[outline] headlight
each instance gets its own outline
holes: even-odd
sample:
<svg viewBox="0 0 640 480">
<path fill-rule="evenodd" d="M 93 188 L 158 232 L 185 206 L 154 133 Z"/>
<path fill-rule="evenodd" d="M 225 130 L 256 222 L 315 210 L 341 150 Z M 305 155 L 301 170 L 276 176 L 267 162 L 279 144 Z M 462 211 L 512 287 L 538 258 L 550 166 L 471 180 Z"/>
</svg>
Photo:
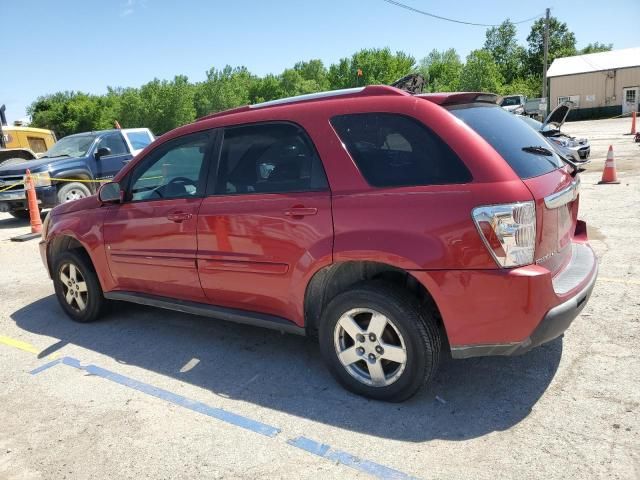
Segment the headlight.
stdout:
<svg viewBox="0 0 640 480">
<path fill-rule="evenodd" d="M 484 242 L 498 265 L 504 268 L 532 264 L 534 259 L 536 232 L 536 213 L 534 201 L 478 207 L 472 210 L 472 216 L 479 232 Z"/>
<path fill-rule="evenodd" d="M 34 187 L 38 187 L 51 186 L 51 178 L 49 172 L 42 172 L 40 173 L 31 173 L 31 177 L 33 181 Z M 27 176 L 26 178 L 26 175 L 22 178 L 26 185 Z"/>
</svg>

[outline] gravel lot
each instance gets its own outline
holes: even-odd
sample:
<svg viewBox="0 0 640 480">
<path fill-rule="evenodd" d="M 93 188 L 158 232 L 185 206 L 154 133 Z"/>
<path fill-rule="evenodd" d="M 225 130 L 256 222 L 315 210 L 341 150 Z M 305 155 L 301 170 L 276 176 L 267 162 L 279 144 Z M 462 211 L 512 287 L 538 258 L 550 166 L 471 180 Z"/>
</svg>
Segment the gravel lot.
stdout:
<svg viewBox="0 0 640 480">
<path fill-rule="evenodd" d="M 592 139 L 592 163 L 582 176 L 581 217 L 588 222 L 593 245 L 601 262 L 600 276 L 589 304 L 564 337 L 520 357 L 446 361 L 433 386 L 400 406 L 364 400 L 341 390 L 327 373 L 312 342 L 298 337 L 138 306 L 118 304 L 106 320 L 90 325 L 75 325 L 60 311 L 37 251 L 37 240 L 17 244 L 8 238 L 28 230 L 27 224 L 0 213 L 0 258 L 3 266 L 0 284 L 0 479 L 175 478 L 365 478 L 389 476 L 395 472 L 427 479 L 492 478 L 640 478 L 640 248 L 640 148 L 628 135 L 630 119 L 567 123 L 565 131 Z M 215 408 L 278 428 L 279 432 L 270 437 L 214 417 L 222 411 Z M 609 144 L 614 146 L 621 185 L 597 185 Z M 287 443 L 300 435 L 331 446 L 321 457 Z M 28 372 L 62 356 L 79 360 L 85 369 L 59 364 L 33 375 Z M 371 463 L 356 462 L 349 454 Z"/>
</svg>

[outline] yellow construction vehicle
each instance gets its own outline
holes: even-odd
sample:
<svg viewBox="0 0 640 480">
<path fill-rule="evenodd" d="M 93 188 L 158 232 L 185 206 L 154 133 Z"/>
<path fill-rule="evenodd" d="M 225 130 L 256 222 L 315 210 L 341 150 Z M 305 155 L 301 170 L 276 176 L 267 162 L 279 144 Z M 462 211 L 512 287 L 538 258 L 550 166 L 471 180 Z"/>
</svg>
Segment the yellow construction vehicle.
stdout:
<svg viewBox="0 0 640 480">
<path fill-rule="evenodd" d="M 0 107 L 0 165 L 8 165 L 20 163 L 29 160 L 37 158 L 53 146 L 56 141 L 56 137 L 53 131 L 49 130 L 22 126 L 21 122 L 17 122 L 12 126 L 7 125 L 5 113 L 5 104 Z"/>
</svg>

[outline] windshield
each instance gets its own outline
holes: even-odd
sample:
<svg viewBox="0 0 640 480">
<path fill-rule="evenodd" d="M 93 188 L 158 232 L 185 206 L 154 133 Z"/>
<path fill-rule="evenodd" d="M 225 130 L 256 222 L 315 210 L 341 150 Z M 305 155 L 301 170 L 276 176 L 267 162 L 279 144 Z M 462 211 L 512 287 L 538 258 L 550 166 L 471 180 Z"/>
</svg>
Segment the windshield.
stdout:
<svg viewBox="0 0 640 480">
<path fill-rule="evenodd" d="M 63 138 L 59 141 L 50 149 L 46 153 L 42 158 L 48 158 L 61 156 L 76 157 L 80 157 L 85 156 L 96 137 L 94 134 L 87 134 L 83 135 L 74 135 Z"/>
<path fill-rule="evenodd" d="M 476 103 L 478 104 L 457 105 L 449 108 L 452 114 L 459 118 L 472 128 L 490 144 L 507 162 L 518 175 L 523 179 L 531 178 L 545 174 L 563 166 L 562 161 L 552 149 L 544 137 L 522 121 L 516 116 L 495 105 Z"/>
<path fill-rule="evenodd" d="M 501 105 L 502 106 L 511 106 L 520 105 L 520 98 L 516 96 L 511 96 L 513 97 L 506 97 L 502 100 Z"/>
</svg>

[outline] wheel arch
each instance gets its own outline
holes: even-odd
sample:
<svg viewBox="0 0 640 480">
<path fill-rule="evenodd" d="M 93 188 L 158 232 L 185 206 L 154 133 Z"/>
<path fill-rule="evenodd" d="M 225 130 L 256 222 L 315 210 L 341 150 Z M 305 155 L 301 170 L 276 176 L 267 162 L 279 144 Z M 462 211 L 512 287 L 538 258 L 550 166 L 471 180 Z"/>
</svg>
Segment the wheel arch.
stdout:
<svg viewBox="0 0 640 480">
<path fill-rule="evenodd" d="M 385 263 L 369 261 L 346 261 L 332 264 L 320 269 L 313 275 L 306 288 L 304 302 L 304 311 L 305 327 L 309 336 L 317 336 L 319 324 L 324 309 L 331 299 L 351 286 L 363 281 L 374 280 L 382 280 L 390 284 L 398 286 L 409 291 L 418 298 L 423 308 L 432 312 L 446 340 L 446 332 L 440 311 L 434 298 L 424 285 L 413 276 L 410 271 Z"/>
<path fill-rule="evenodd" d="M 53 269 L 56 256 L 57 255 L 65 251 L 74 250 L 80 253 L 86 257 L 93 271 L 96 275 L 103 289 L 105 288 L 105 280 L 101 271 L 95 267 L 96 263 L 91 253 L 91 249 L 74 235 L 66 231 L 55 236 L 48 242 L 47 249 L 47 267 L 52 279 L 54 273 Z"/>
<path fill-rule="evenodd" d="M 55 178 L 61 178 L 75 180 L 93 180 L 93 176 L 91 174 L 88 170 L 79 169 L 72 170 L 61 172 L 54 174 L 53 179 L 52 179 L 56 186 L 58 190 L 64 185 L 73 182 L 67 181 L 56 181 Z M 84 183 L 91 193 L 96 193 L 97 189 L 95 183 L 91 182 Z"/>
</svg>

